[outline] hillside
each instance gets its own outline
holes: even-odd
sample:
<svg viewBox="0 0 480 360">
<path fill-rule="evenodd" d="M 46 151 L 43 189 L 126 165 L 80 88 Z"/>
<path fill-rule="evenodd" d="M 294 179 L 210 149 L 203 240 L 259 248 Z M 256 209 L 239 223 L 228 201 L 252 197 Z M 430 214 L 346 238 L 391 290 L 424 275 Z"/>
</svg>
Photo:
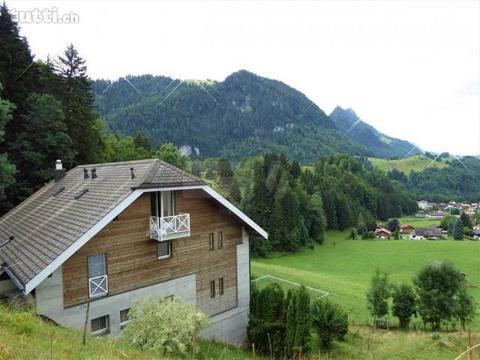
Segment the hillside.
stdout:
<svg viewBox="0 0 480 360">
<path fill-rule="evenodd" d="M 395 169 L 404 173 L 408 175 L 413 171 L 420 172 L 424 170 L 429 167 L 436 168 L 443 168 L 448 166 L 447 159 L 438 159 L 433 162 L 431 158 L 419 154 L 402 159 L 398 159 L 392 160 L 377 158 L 369 158 L 369 161 L 376 167 L 386 172 L 388 172 Z"/>
<path fill-rule="evenodd" d="M 416 154 L 422 152 L 415 145 L 409 142 L 388 136 L 378 131 L 372 126 L 362 121 L 352 109 L 344 109 L 337 106 L 329 116 L 338 128 L 346 135 L 356 142 L 366 147 L 375 157 L 384 158 L 388 158 L 397 157 L 402 158 L 411 154 Z"/>
<path fill-rule="evenodd" d="M 480 173 L 480 159 L 472 156 L 466 156 L 462 158 L 456 157 L 446 153 L 436 157 L 430 153 L 430 157 L 422 155 L 416 155 L 405 159 L 395 160 L 389 160 L 374 158 L 369 158 L 369 161 L 376 167 L 389 173 L 391 178 L 400 182 L 414 195 L 417 200 L 425 199 L 432 201 L 440 201 L 444 202 L 452 200 L 459 201 L 480 201 L 480 183 L 478 180 L 478 173 Z M 398 171 L 391 172 L 394 169 Z"/>
<path fill-rule="evenodd" d="M 290 158 L 306 162 L 311 162 L 320 156 L 336 152 L 367 156 L 376 156 L 391 155 L 387 152 L 379 153 L 345 135 L 323 111 L 303 94 L 282 82 L 261 77 L 243 70 L 230 75 L 223 82 L 207 81 L 183 81 L 166 77 L 148 75 L 122 78 L 114 82 L 99 80 L 94 82 L 93 87 L 98 111 L 104 119 L 109 130 L 123 134 L 132 135 L 138 132 L 145 133 L 153 144 L 172 142 L 195 157 L 208 157 L 224 155 L 232 159 L 237 159 L 269 151 L 286 153 Z"/>
</svg>

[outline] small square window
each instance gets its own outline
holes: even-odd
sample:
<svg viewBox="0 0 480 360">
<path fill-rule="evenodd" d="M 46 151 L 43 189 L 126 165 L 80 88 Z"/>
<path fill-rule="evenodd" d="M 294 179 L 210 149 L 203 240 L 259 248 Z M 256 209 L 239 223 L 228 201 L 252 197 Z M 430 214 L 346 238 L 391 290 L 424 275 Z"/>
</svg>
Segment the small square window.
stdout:
<svg viewBox="0 0 480 360">
<path fill-rule="evenodd" d="M 210 233 L 209 236 L 209 248 L 210 250 L 214 250 L 215 246 L 214 241 L 214 233 Z"/>
<path fill-rule="evenodd" d="M 219 249 L 223 248 L 223 232 L 218 232 L 218 247 Z"/>
<path fill-rule="evenodd" d="M 224 293 L 224 280 L 223 278 L 219 278 L 219 295 L 223 295 Z"/>
<path fill-rule="evenodd" d="M 158 259 L 163 259 L 170 258 L 171 256 L 171 242 L 169 241 L 165 241 L 161 242 L 158 242 L 157 249 L 157 253 Z"/>
<path fill-rule="evenodd" d="M 210 297 L 213 298 L 215 297 L 215 282 L 214 280 L 210 282 Z"/>
<path fill-rule="evenodd" d="M 121 312 L 120 313 L 120 328 L 122 329 L 128 324 L 129 318 L 129 314 L 130 308 L 119 311 Z"/>
<path fill-rule="evenodd" d="M 108 315 L 100 317 L 91 320 L 91 331 L 93 335 L 103 335 L 107 333 L 109 329 L 109 319 Z"/>
</svg>

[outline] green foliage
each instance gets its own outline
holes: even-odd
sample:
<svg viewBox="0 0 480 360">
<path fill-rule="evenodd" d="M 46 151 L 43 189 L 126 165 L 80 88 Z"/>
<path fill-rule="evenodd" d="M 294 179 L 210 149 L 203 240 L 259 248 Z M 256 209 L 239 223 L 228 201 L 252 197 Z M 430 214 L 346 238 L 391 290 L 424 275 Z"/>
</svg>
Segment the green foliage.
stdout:
<svg viewBox="0 0 480 360">
<path fill-rule="evenodd" d="M 165 144 L 161 144 L 155 155 L 157 158 L 182 169 L 186 168 L 187 161 L 187 157 L 181 154 L 175 145 L 170 143 Z"/>
<path fill-rule="evenodd" d="M 371 281 L 371 286 L 367 294 L 367 303 L 370 313 L 374 318 L 374 320 L 380 319 L 388 314 L 389 308 L 388 300 L 390 296 L 390 286 L 388 281 L 388 277 L 387 273 L 381 272 L 378 268 L 375 274 Z"/>
<path fill-rule="evenodd" d="M 389 219 L 389 220 L 387 224 L 387 229 L 392 232 L 396 232 L 394 231 L 399 230 L 400 223 L 398 219 L 398 218 Z"/>
<path fill-rule="evenodd" d="M 474 299 L 468 292 L 466 287 L 464 286 L 457 292 L 456 302 L 455 315 L 460 322 L 463 331 L 465 330 L 467 324 L 471 323 L 476 314 L 476 307 Z"/>
<path fill-rule="evenodd" d="M 229 200 L 233 202 L 234 204 L 238 205 L 241 203 L 242 197 L 241 191 L 237 180 L 235 179 L 237 178 L 233 178 L 229 191 L 229 197 L 228 195 Z"/>
<path fill-rule="evenodd" d="M 249 321 L 247 332 L 248 340 L 252 343 L 254 343 L 257 350 L 262 353 L 280 356 L 284 353 L 285 343 L 285 313 L 286 309 L 285 300 L 285 295 L 283 290 L 278 284 L 274 283 L 258 291 L 255 287 L 252 288 Z"/>
<path fill-rule="evenodd" d="M 453 227 L 453 238 L 456 240 L 463 240 L 464 236 L 464 227 L 461 218 L 458 218 Z"/>
<path fill-rule="evenodd" d="M 448 216 L 443 217 L 441 221 L 440 226 L 443 230 L 449 230 L 452 225 L 450 224 L 454 224 L 457 218 L 455 216 L 451 215 L 446 215 Z M 450 231 L 449 233 L 451 234 Z"/>
<path fill-rule="evenodd" d="M 121 161 L 136 160 L 152 158 L 153 155 L 150 150 L 144 147 L 141 143 L 130 137 L 119 137 L 118 135 L 110 134 L 105 134 L 103 137 L 104 149 L 101 158 L 101 162 L 112 162 Z"/>
<path fill-rule="evenodd" d="M 324 299 L 316 299 L 312 305 L 312 316 L 313 320 L 312 322 L 314 330 L 316 331 L 320 339 L 322 346 L 326 348 L 329 348 L 334 340 L 343 341 L 348 331 L 348 315 L 341 306 Z"/>
<path fill-rule="evenodd" d="M 6 197 L 5 193 L 5 189 L 7 188 L 15 182 L 15 168 L 8 160 L 8 155 L 0 152 L 0 202 Z M 7 122 L 11 120 L 11 113 L 13 109 L 13 105 L 9 102 L 0 98 L 0 149 L 4 139 L 5 129 Z M 2 87 L 0 83 L 0 92 L 1 94 Z"/>
<path fill-rule="evenodd" d="M 467 228 L 472 229 L 473 227 L 472 219 L 464 212 L 462 212 L 460 216 L 460 221 L 461 219 L 464 228 Z"/>
<path fill-rule="evenodd" d="M 286 346 L 288 355 L 293 356 L 296 354 L 304 354 L 310 351 L 311 331 L 311 319 L 310 296 L 303 284 L 299 289 L 290 293 L 289 301 L 287 304 L 286 329 L 286 334 L 287 342 Z"/>
<path fill-rule="evenodd" d="M 434 262 L 424 267 L 419 273 L 414 280 L 419 300 L 418 303 L 418 312 L 425 324 L 430 324 L 433 330 L 439 330 L 441 326 L 442 322 L 449 321 L 453 319 L 457 308 L 457 297 L 460 291 L 465 290 L 465 275 L 457 268 L 450 263 L 446 262 Z"/>
<path fill-rule="evenodd" d="M 179 298 L 159 300 L 152 299 L 148 302 L 138 302 L 133 305 L 129 312 L 130 320 L 123 334 L 127 342 L 146 350 L 151 350 L 160 355 L 185 354 L 197 351 L 197 346 L 195 341 L 199 331 L 208 324 L 208 317 L 190 304 L 182 302 Z"/>
<path fill-rule="evenodd" d="M 408 327 L 411 317 L 416 315 L 417 311 L 416 300 L 416 295 L 412 287 L 406 284 L 401 284 L 400 286 L 396 286 L 393 288 L 392 297 L 393 302 L 392 307 L 392 314 L 399 319 L 399 324 L 400 328 L 405 329 Z"/>
<path fill-rule="evenodd" d="M 16 166 L 20 175 L 17 180 L 16 193 L 19 199 L 23 199 L 29 196 L 30 194 L 52 178 L 53 174 L 52 169 L 56 159 L 61 156 L 66 163 L 72 163 L 74 156 L 72 145 L 72 140 L 68 134 L 64 119 L 61 103 L 51 95 L 31 93 L 28 97 L 25 103 L 26 112 L 22 119 L 23 123 L 29 131 L 19 133 L 17 137 L 11 144 L 11 149 L 17 153 Z M 46 164 L 51 164 L 47 169 Z"/>
</svg>

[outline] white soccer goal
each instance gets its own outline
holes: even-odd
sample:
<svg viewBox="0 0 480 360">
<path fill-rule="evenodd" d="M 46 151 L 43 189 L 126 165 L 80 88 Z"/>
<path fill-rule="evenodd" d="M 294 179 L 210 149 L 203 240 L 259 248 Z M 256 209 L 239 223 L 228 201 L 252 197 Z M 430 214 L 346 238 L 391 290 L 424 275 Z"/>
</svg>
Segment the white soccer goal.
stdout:
<svg viewBox="0 0 480 360">
<path fill-rule="evenodd" d="M 272 283 L 277 283 L 286 291 L 291 288 L 297 288 L 301 286 L 301 284 L 288 280 L 278 277 L 270 275 L 264 275 L 262 276 L 251 280 L 251 283 L 256 285 L 260 289 L 261 289 L 268 285 Z M 322 298 L 329 296 L 329 292 L 315 288 L 304 286 L 310 293 L 313 297 Z"/>
</svg>

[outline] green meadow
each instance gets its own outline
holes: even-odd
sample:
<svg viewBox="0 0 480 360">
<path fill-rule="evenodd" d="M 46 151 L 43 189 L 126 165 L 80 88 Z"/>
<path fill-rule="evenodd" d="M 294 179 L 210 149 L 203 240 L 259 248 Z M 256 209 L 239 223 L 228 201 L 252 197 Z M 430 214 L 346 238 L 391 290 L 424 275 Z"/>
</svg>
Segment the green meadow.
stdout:
<svg viewBox="0 0 480 360">
<path fill-rule="evenodd" d="M 349 232 L 332 231 L 327 233 L 325 243 L 321 245 L 316 245 L 314 249 L 307 249 L 295 254 L 280 255 L 269 258 L 252 259 L 252 276 L 259 277 L 268 274 L 329 292 L 330 299 L 342 305 L 350 314 L 351 323 L 361 325 L 370 324 L 370 319 L 366 306 L 365 296 L 370 284 L 371 278 L 377 268 L 388 273 L 392 283 L 410 283 L 418 270 L 427 263 L 437 260 L 447 260 L 452 262 L 460 268 L 467 276 L 471 292 L 480 305 L 480 242 L 466 240 L 462 241 L 446 240 L 437 241 L 421 240 L 347 240 Z M 480 332 L 480 316 L 472 323 L 472 328 Z M 414 323 L 417 327 L 421 327 L 421 322 L 418 318 Z M 413 226 L 420 226 L 416 222 Z M 392 323 L 396 323 L 392 317 Z"/>
</svg>

